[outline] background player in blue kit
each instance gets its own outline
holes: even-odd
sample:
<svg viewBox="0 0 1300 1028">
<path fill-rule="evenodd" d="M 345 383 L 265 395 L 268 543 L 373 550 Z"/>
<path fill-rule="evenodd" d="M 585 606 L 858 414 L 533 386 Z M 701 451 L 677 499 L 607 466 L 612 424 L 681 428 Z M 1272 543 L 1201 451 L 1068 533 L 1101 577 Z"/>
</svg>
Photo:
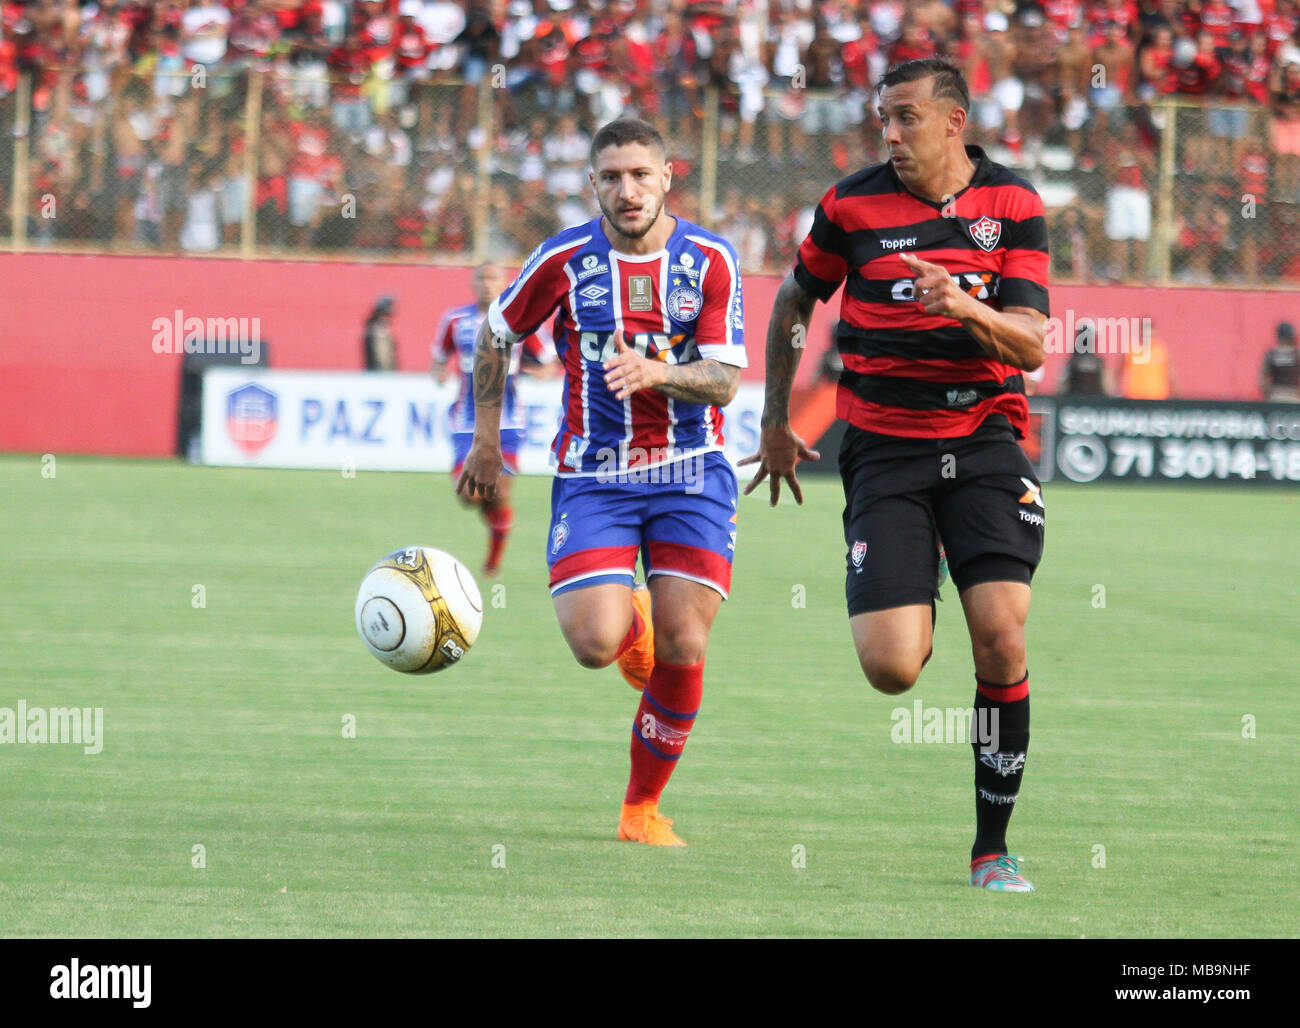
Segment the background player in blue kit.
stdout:
<svg viewBox="0 0 1300 1028">
<path fill-rule="evenodd" d="M 458 487 L 463 495 L 494 496 L 502 478 L 503 460 L 497 424 L 506 388 L 510 345 L 560 311 L 555 345 L 564 367 L 564 417 L 552 451 L 556 467 L 548 548 L 551 592 L 562 633 L 580 664 L 597 669 L 617 660 L 623 675 L 643 693 L 632 730 L 630 779 L 619 820 L 619 838 L 655 845 L 684 846 L 657 806 L 683 748 L 701 702 L 706 645 L 713 620 L 729 588 L 736 527 L 737 479 L 722 452 L 723 406 L 733 399 L 745 359 L 740 271 L 734 250 L 724 240 L 665 211 L 672 173 L 659 132 L 640 120 L 622 119 L 603 126 L 592 139 L 590 178 L 603 215 L 544 241 L 526 261 L 517 279 L 490 307 L 475 349 L 475 399 L 480 414 Z M 635 566 L 640 552 L 650 588 L 635 588 Z"/>
<path fill-rule="evenodd" d="M 475 416 L 473 388 L 474 342 L 489 305 L 505 285 L 505 275 L 498 266 L 489 262 L 477 266 L 474 275 L 475 302 L 451 309 L 444 314 L 432 345 L 432 370 L 441 383 L 451 375 L 450 362 L 454 357 L 459 374 L 460 393 L 451 410 L 451 426 L 453 450 L 453 482 L 458 478 L 472 442 Z M 511 355 L 501 420 L 501 444 L 505 465 L 511 475 L 518 472 L 517 454 L 524 437 L 523 411 L 517 401 L 513 377 L 522 370 L 521 357 L 527 354 L 531 368 L 544 375 L 555 359 L 554 348 L 540 334 L 530 334 L 514 347 Z M 501 478 L 496 494 L 490 498 L 464 497 L 465 501 L 478 505 L 489 530 L 489 548 L 482 572 L 489 576 L 496 575 L 513 523 L 509 476 Z"/>
</svg>

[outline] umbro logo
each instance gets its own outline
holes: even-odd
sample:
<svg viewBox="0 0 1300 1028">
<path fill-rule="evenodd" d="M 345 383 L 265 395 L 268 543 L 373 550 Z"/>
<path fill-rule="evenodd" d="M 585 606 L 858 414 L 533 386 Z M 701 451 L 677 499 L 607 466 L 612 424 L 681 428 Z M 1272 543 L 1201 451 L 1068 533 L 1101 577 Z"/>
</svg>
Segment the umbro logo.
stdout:
<svg viewBox="0 0 1300 1028">
<path fill-rule="evenodd" d="M 598 284 L 593 284 L 579 291 L 577 294 L 585 299 L 595 301 L 607 295 L 611 290 Z"/>
</svg>

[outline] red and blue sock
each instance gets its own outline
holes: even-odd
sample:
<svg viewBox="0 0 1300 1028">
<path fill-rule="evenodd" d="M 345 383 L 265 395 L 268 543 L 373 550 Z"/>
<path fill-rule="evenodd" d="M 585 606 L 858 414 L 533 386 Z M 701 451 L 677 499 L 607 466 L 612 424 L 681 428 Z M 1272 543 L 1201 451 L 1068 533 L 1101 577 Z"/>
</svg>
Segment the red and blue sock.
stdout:
<svg viewBox="0 0 1300 1028">
<path fill-rule="evenodd" d="M 703 685 L 703 662 L 691 665 L 676 665 L 657 660 L 637 711 L 631 739 L 631 774 L 624 802 L 629 805 L 658 801 L 682 753 L 701 702 Z"/>
</svg>

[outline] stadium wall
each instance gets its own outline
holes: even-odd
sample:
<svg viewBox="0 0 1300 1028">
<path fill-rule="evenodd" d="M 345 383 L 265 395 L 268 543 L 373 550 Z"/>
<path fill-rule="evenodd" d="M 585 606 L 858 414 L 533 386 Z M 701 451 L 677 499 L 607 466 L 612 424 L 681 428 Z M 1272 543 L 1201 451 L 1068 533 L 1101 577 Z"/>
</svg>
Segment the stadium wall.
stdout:
<svg viewBox="0 0 1300 1028">
<path fill-rule="evenodd" d="M 471 268 L 351 262 L 246 261 L 227 259 L 31 254 L 0 254 L 0 381 L 5 389 L 0 411 L 0 451 L 162 456 L 174 451 L 181 353 L 156 353 L 155 318 L 256 318 L 273 368 L 354 369 L 362 366 L 362 323 L 377 298 L 385 293 L 396 296 L 394 325 L 400 370 L 419 371 L 428 367 L 429 341 L 444 309 L 469 301 Z M 1256 399 L 1258 366 L 1279 320 L 1300 320 L 1300 296 L 1293 292 L 1095 286 L 1054 288 L 1053 312 L 1062 317 L 1151 317 L 1157 333 L 1167 342 L 1182 395 L 1208 399 Z M 762 381 L 765 327 L 780 276 L 747 274 L 744 282 L 750 361 L 745 380 Z M 832 306 L 818 306 L 799 383 L 809 382 L 829 336 Z M 1056 382 L 1064 356 L 1050 356 L 1046 382 Z"/>
</svg>

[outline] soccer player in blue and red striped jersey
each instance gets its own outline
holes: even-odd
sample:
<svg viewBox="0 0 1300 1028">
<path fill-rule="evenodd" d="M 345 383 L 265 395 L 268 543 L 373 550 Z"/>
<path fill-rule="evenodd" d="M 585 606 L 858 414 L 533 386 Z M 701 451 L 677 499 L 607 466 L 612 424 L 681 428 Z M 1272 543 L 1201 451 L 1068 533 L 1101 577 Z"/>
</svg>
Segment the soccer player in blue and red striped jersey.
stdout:
<svg viewBox="0 0 1300 1028">
<path fill-rule="evenodd" d="M 505 285 L 504 274 L 496 264 L 485 262 L 476 268 L 473 281 L 476 301 L 448 310 L 442 317 L 432 345 L 432 369 L 439 381 L 445 381 L 450 373 L 450 361 L 455 359 L 459 375 L 460 393 L 450 412 L 453 453 L 453 482 L 458 479 L 472 442 L 475 419 L 473 387 L 474 345 L 489 306 Z M 538 374 L 555 360 L 554 348 L 539 333 L 529 335 L 513 348 L 503 400 L 501 416 L 501 442 L 506 471 L 510 476 L 518 472 L 517 454 L 524 436 L 523 412 L 517 403 L 514 376 L 521 371 L 521 357 L 527 354 Z M 489 547 L 483 570 L 488 577 L 496 575 L 514 522 L 508 475 L 500 480 L 495 494 L 490 498 L 472 498 L 466 501 L 478 505 L 489 530 Z"/>
<path fill-rule="evenodd" d="M 976 839 L 971 856 L 971 885 L 1005 891 L 1032 891 L 1006 846 L 1006 829 L 1020 786 L 1030 734 L 1025 634 L 1032 575 L 1041 558 L 1045 525 L 1041 485 L 1017 440 L 1027 432 L 1028 410 L 1022 373 L 1042 366 L 1048 301 L 1047 233 L 1042 200 L 1028 183 L 962 141 L 971 101 L 960 69 L 940 59 L 908 61 L 889 70 L 878 89 L 878 110 L 891 160 L 846 177 L 825 193 L 792 271 L 778 291 L 768 332 L 766 396 L 756 473 L 746 492 L 768 477 L 775 505 L 783 479 L 801 503 L 795 465 L 818 456 L 790 428 L 787 403 L 813 304 L 828 301 L 843 282 L 837 345 L 844 364 L 836 410 L 847 425 L 839 460 L 845 495 L 846 589 L 851 629 L 861 667 L 874 688 L 888 694 L 903 693 L 915 683 L 931 652 L 940 541 L 963 606 L 972 644 L 977 688 L 971 735 L 975 749 Z"/>
<path fill-rule="evenodd" d="M 559 311 L 554 341 L 564 369 L 565 412 L 552 450 L 556 467 L 548 551 L 551 593 L 562 632 L 580 665 L 597 669 L 614 663 L 641 695 L 631 739 L 631 773 L 617 829 L 621 839 L 657 845 L 684 845 L 657 805 L 692 728 L 702 695 L 705 653 L 711 626 L 729 589 L 736 534 L 737 481 L 723 450 L 723 407 L 734 397 L 745 360 L 741 279 L 736 252 L 726 241 L 665 211 L 672 173 L 659 132 L 643 120 L 621 119 L 603 126 L 592 139 L 590 178 L 603 215 L 546 240 L 528 258 L 515 281 L 490 307 L 474 353 L 476 431 L 457 489 L 464 495 L 493 495 L 503 471 L 498 426 L 511 345 Z M 649 588 L 637 586 L 634 570 L 640 552 Z"/>
</svg>

